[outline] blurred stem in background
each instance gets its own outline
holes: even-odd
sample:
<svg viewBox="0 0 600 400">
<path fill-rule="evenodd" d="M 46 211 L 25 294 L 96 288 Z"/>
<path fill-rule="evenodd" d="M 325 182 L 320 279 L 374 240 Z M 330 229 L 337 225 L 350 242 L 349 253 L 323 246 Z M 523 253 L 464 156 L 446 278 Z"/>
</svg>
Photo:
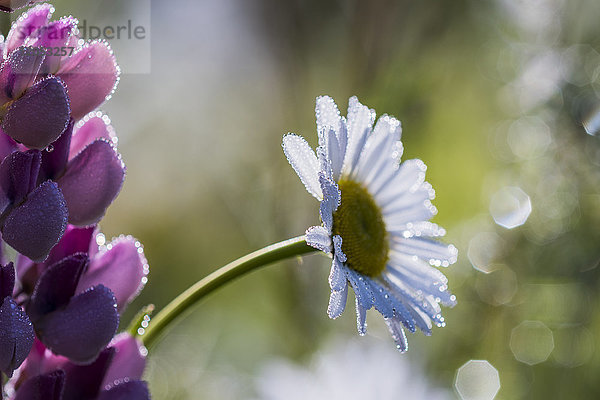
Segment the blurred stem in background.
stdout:
<svg viewBox="0 0 600 400">
<path fill-rule="evenodd" d="M 154 317 L 147 328 L 137 331 L 138 335 L 147 348 L 151 348 L 173 323 L 180 317 L 184 316 L 195 305 L 207 295 L 226 284 L 247 273 L 272 263 L 292 257 L 299 256 L 318 250 L 307 245 L 304 235 L 277 243 L 263 248 L 238 259 L 222 267 L 201 280 L 179 295 Z"/>
</svg>

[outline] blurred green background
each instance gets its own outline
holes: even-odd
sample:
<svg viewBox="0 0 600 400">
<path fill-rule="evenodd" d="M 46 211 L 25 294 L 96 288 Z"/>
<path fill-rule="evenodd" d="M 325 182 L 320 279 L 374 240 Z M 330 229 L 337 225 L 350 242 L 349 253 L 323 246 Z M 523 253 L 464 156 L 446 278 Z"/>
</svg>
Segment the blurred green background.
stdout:
<svg viewBox="0 0 600 400">
<path fill-rule="evenodd" d="M 351 94 L 378 112 L 397 116 L 403 123 L 404 158 L 420 158 L 428 165 L 427 178 L 436 190 L 437 222 L 448 230 L 446 240 L 459 248 L 459 262 L 445 271 L 459 304 L 445 313 L 447 326 L 428 337 L 410 334 L 408 358 L 433 387 L 445 389 L 450 397 L 461 398 L 458 369 L 470 360 L 486 360 L 497 369 L 501 387 L 496 399 L 588 399 L 600 397 L 600 313 L 598 292 L 600 280 L 600 143 L 589 120 L 600 101 L 600 2 L 593 0 L 302 1 L 254 0 L 93 1 L 56 0 L 57 16 L 68 15 L 122 19 L 150 17 L 150 73 L 132 73 L 124 69 L 116 94 L 100 108 L 110 115 L 128 171 L 125 187 L 101 224 L 107 237 L 130 233 L 143 242 L 151 270 L 149 285 L 129 309 L 126 319 L 148 302 L 160 308 L 181 291 L 219 266 L 262 246 L 303 233 L 308 226 L 318 223 L 317 203 L 306 193 L 281 151 L 281 135 L 293 130 L 315 144 L 314 99 L 321 94 L 333 96 L 344 114 Z M 355 319 L 351 305 L 341 319 L 331 322 L 326 315 L 328 262 L 324 256 L 309 256 L 254 273 L 211 296 L 171 333 L 151 355 L 147 375 L 155 400 L 260 398 L 255 382 L 273 357 L 306 366 L 333 341 L 342 342 L 355 337 Z M 527 219 L 523 225 L 508 230 L 494 223 L 494 206 Z M 369 334 L 396 352 L 378 313 L 369 314 Z M 532 212 L 501 197 L 508 187 L 519 187 L 530 199 Z M 392 369 L 382 380 L 395 378 Z M 358 376 L 348 376 L 348 387 Z"/>
</svg>

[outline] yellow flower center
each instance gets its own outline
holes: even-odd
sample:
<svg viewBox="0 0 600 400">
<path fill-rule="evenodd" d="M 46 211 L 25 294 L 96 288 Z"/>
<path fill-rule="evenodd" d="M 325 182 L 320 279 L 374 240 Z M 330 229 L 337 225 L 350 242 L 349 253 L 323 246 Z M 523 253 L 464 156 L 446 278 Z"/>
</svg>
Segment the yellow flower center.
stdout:
<svg viewBox="0 0 600 400">
<path fill-rule="evenodd" d="M 359 183 L 349 180 L 342 179 L 338 183 L 341 194 L 341 204 L 333 215 L 333 235 L 340 235 L 342 239 L 342 249 L 347 257 L 347 266 L 364 275 L 371 277 L 379 276 L 384 269 L 388 258 L 389 245 L 386 230 L 381 211 L 368 191 Z"/>
</svg>

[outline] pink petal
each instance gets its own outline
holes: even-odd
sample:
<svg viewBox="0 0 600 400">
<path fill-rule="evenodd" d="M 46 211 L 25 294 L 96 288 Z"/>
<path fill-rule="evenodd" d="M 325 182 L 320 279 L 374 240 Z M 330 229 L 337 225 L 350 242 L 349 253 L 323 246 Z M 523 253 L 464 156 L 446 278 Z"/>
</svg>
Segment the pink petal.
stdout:
<svg viewBox="0 0 600 400">
<path fill-rule="evenodd" d="M 116 353 L 110 366 L 107 371 L 103 382 L 102 387 L 113 384 L 117 381 L 126 379 L 133 380 L 137 380 L 141 379 L 146 363 L 146 357 L 147 351 L 139 340 L 135 338 L 128 333 L 121 333 L 114 338 L 110 345 L 116 349 Z"/>
<path fill-rule="evenodd" d="M 54 11 L 54 7 L 49 4 L 42 4 L 34 7 L 21 15 L 13 24 L 7 36 L 4 51 L 4 57 L 5 57 L 18 47 L 23 45 L 28 36 L 42 26 L 48 23 Z"/>
<path fill-rule="evenodd" d="M 113 143 L 116 147 L 117 142 L 117 138 L 114 130 L 110 123 L 108 116 L 99 111 L 89 112 L 82 120 L 77 123 L 71 141 L 69 159 L 73 158 L 85 148 L 89 144 L 96 140 L 101 138 Z"/>
<path fill-rule="evenodd" d="M 71 104 L 72 114 L 75 120 L 79 119 L 103 103 L 114 91 L 118 82 L 119 70 L 112 52 L 107 42 L 95 41 L 86 44 L 75 54 L 64 62 L 58 73 L 66 84 Z"/>
<path fill-rule="evenodd" d="M 13 51 L 10 55 L 8 59 L 4 61 L 0 70 L 0 86 L 2 89 L 0 92 L 0 103 L 4 103 L 18 98 L 32 85 L 36 78 L 45 56 L 29 48 L 22 46 Z"/>
<path fill-rule="evenodd" d="M 48 48 L 61 48 L 66 46 L 73 35 L 77 27 L 78 20 L 72 17 L 64 17 L 40 28 L 27 38 L 25 45 L 30 46 Z M 41 69 L 41 74 L 55 74 L 58 70 L 61 64 L 62 56 L 52 54 L 46 56 Z"/>
<path fill-rule="evenodd" d="M 147 281 L 148 264 L 143 252 L 143 248 L 138 240 L 130 236 L 121 236 L 106 246 L 106 250 L 100 251 L 91 261 L 88 269 L 79 282 L 77 289 L 78 294 L 90 287 L 101 284 L 111 289 L 117 299 L 117 304 L 120 311 L 138 295 Z"/>
</svg>

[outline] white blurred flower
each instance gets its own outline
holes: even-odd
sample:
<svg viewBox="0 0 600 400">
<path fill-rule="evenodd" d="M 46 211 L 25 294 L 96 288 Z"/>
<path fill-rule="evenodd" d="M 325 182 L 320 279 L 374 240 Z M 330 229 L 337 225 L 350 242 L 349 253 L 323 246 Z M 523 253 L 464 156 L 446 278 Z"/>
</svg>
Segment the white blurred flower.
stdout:
<svg viewBox="0 0 600 400">
<path fill-rule="evenodd" d="M 324 351 L 316 354 L 309 366 L 302 366 L 286 360 L 273 361 L 266 365 L 257 378 L 256 387 L 258 397 L 262 400 L 304 400 L 308 399 L 347 400 L 366 400 L 370 399 L 385 400 L 399 399 L 424 400 L 437 400 L 450 399 L 451 395 L 447 392 L 434 387 L 421 372 L 414 363 L 395 352 L 390 352 L 388 346 L 381 342 L 372 339 L 359 342 L 343 339 L 332 345 L 323 346 Z"/>
</svg>

